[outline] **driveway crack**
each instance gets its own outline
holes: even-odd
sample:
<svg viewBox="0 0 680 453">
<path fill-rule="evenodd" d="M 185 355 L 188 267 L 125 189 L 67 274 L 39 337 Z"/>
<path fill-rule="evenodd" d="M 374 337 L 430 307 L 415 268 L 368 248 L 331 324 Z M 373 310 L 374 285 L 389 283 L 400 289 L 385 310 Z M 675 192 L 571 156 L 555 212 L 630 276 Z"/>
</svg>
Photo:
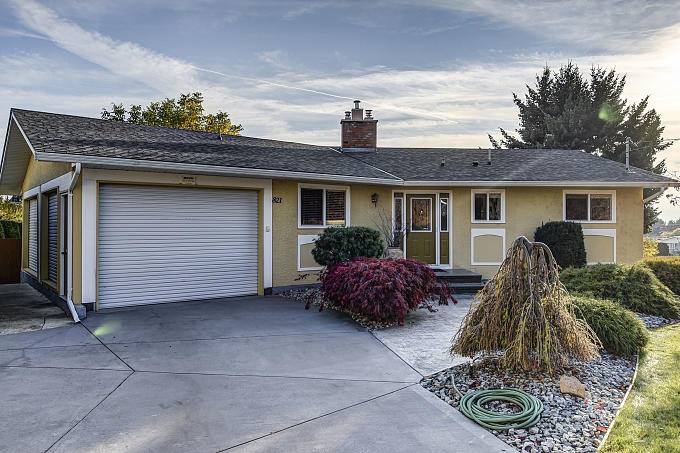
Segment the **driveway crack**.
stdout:
<svg viewBox="0 0 680 453">
<path fill-rule="evenodd" d="M 334 414 L 362 405 L 395 393 L 419 384 L 410 384 L 391 391 L 368 399 L 342 408 L 334 410 L 329 412 L 303 421 L 271 432 L 269 433 L 229 447 L 217 451 L 216 453 L 221 453 L 253 442 L 282 432 L 308 423 Z"/>
<path fill-rule="evenodd" d="M 136 373 L 132 370 L 125 378 L 108 393 L 91 409 L 70 428 L 44 451 L 44 453 L 48 452 L 58 443 L 73 430 L 99 406 L 112 394 L 126 382 L 129 377 Z"/>
</svg>

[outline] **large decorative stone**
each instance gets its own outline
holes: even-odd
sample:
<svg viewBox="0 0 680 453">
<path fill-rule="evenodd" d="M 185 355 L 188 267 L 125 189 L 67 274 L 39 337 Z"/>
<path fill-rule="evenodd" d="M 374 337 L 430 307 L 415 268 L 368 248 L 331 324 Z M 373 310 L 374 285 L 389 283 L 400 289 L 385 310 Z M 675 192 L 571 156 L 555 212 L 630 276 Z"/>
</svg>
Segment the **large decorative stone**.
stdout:
<svg viewBox="0 0 680 453">
<path fill-rule="evenodd" d="M 586 395 L 586 386 L 575 377 L 573 376 L 562 375 L 560 378 L 560 390 L 562 393 L 569 394 L 585 399 Z"/>
<path fill-rule="evenodd" d="M 403 258 L 403 252 L 400 248 L 392 247 L 388 247 L 385 253 L 385 257 L 389 259 L 398 259 Z"/>
</svg>

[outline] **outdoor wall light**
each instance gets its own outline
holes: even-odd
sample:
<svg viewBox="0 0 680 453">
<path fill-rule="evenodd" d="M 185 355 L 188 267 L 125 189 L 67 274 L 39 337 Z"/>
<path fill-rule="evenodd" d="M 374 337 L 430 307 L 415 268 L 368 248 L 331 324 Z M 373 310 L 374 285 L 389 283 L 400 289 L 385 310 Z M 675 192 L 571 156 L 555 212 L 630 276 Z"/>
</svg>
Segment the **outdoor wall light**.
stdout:
<svg viewBox="0 0 680 453">
<path fill-rule="evenodd" d="M 379 196 L 377 193 L 373 193 L 371 196 L 371 201 L 375 207 L 376 207 L 378 202 Z"/>
</svg>

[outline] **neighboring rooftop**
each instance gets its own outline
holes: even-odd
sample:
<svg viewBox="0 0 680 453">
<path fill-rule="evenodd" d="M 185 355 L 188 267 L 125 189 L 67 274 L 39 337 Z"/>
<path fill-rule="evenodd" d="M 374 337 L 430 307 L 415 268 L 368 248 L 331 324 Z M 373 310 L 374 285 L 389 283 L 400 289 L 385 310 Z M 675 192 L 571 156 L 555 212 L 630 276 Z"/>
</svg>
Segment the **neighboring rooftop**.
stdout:
<svg viewBox="0 0 680 453">
<path fill-rule="evenodd" d="M 7 193 L 16 193 L 31 154 L 21 138 L 24 134 L 39 160 L 57 160 L 99 166 L 147 168 L 165 170 L 259 176 L 265 175 L 306 179 L 370 182 L 393 185 L 442 182 L 448 185 L 508 183 L 548 183 L 570 185 L 589 183 L 649 186 L 677 185 L 679 181 L 633 167 L 627 172 L 625 165 L 576 150 L 525 149 L 521 150 L 491 150 L 491 165 L 487 164 L 489 150 L 444 148 L 384 148 L 355 150 L 305 144 L 238 136 L 221 136 L 214 133 L 141 125 L 76 116 L 17 109 L 12 109 L 11 113 L 17 124 L 11 120 L 2 163 L 0 186 Z"/>
</svg>

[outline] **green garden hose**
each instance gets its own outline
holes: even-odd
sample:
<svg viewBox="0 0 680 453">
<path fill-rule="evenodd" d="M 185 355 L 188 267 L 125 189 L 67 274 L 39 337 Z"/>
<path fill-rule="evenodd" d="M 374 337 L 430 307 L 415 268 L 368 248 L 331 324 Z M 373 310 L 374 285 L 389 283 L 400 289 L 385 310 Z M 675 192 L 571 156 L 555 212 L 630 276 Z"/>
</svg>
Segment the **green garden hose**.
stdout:
<svg viewBox="0 0 680 453">
<path fill-rule="evenodd" d="M 543 404 L 536 397 L 518 389 L 507 388 L 501 389 L 478 390 L 469 392 L 462 396 L 459 405 L 460 411 L 466 416 L 480 425 L 489 429 L 500 431 L 510 429 L 529 428 L 537 424 L 540 419 L 543 408 Z M 503 413 L 491 411 L 482 406 L 493 401 L 504 401 L 519 406 L 522 410 L 518 413 Z"/>
</svg>

